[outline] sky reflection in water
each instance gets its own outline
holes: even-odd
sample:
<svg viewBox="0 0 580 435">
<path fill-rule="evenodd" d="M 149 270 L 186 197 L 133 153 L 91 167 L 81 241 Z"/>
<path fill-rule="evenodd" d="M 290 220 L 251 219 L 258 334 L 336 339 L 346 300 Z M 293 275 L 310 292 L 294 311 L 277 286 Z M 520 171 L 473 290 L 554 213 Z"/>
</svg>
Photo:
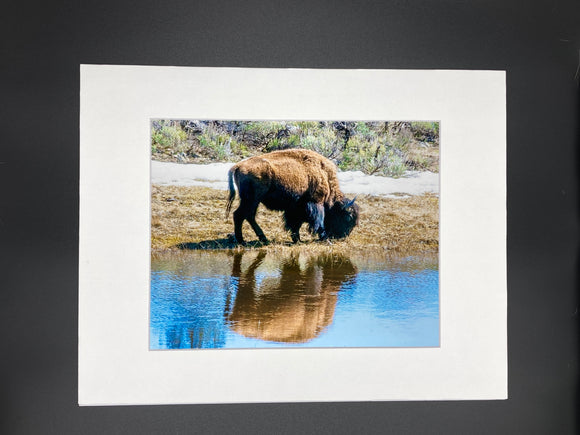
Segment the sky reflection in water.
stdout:
<svg viewBox="0 0 580 435">
<path fill-rule="evenodd" d="M 358 257 L 297 255 L 277 256 L 256 251 L 243 253 L 197 251 L 152 256 L 151 286 L 150 349 L 302 347 L 422 347 L 439 345 L 439 297 L 437 256 L 393 260 Z"/>
</svg>

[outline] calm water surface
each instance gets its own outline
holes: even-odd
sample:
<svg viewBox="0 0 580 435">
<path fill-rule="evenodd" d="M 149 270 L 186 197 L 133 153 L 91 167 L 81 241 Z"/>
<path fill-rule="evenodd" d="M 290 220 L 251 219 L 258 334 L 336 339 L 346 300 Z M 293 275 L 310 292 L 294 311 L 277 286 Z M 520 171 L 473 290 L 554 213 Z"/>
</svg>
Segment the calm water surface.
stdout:
<svg viewBox="0 0 580 435">
<path fill-rule="evenodd" d="M 152 256 L 150 316 L 150 349 L 293 347 L 414 347 L 439 346 L 439 293 L 437 256 L 428 256 L 397 259 L 295 254 L 283 256 L 254 251 L 236 254 L 222 251 L 193 251 Z"/>
</svg>

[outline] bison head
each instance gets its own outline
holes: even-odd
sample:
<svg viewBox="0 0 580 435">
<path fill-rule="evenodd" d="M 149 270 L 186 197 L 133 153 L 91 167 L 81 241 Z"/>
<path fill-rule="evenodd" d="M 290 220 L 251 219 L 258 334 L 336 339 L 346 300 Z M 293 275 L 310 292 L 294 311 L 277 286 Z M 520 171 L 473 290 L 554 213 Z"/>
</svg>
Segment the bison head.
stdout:
<svg viewBox="0 0 580 435">
<path fill-rule="evenodd" d="M 327 236 L 330 238 L 338 239 L 343 238 L 349 235 L 354 227 L 358 224 L 359 214 L 359 209 L 358 205 L 354 203 L 356 198 L 350 200 L 347 198 L 336 202 L 326 211 L 325 216 L 324 224 Z"/>
</svg>

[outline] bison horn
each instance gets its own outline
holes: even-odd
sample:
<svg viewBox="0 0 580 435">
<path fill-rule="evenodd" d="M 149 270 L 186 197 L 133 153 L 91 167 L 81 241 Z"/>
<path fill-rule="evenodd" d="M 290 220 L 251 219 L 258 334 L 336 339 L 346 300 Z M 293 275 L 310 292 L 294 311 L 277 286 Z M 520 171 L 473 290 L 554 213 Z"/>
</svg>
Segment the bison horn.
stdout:
<svg viewBox="0 0 580 435">
<path fill-rule="evenodd" d="M 357 197 L 356 195 L 354 198 L 345 204 L 345 208 L 347 208 L 351 207 L 354 203 Z"/>
</svg>

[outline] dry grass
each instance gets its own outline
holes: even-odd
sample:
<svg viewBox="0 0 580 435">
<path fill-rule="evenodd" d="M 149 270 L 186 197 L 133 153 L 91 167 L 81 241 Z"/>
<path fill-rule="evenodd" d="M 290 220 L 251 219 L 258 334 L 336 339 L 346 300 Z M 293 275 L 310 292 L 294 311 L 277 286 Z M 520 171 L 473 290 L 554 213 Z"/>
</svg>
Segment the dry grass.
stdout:
<svg viewBox="0 0 580 435">
<path fill-rule="evenodd" d="M 307 233 L 305 224 L 300 232 L 303 243 L 296 245 L 290 244 L 290 235 L 283 228 L 281 213 L 270 211 L 261 206 L 258 210 L 257 221 L 271 242 L 265 248 L 257 242 L 257 238 L 246 221 L 243 228 L 244 236 L 250 247 L 260 247 L 270 252 L 284 254 L 291 252 L 326 253 L 354 253 L 403 255 L 422 252 L 438 252 L 438 197 L 433 195 L 424 195 L 397 199 L 360 195 L 357 200 L 361 211 L 359 224 L 347 239 L 330 243 L 316 241 L 316 238 Z M 188 249 L 227 249 L 236 247 L 227 236 L 233 232 L 232 215 L 225 219 L 226 192 L 204 187 L 152 186 L 151 238 L 153 251 Z"/>
</svg>

